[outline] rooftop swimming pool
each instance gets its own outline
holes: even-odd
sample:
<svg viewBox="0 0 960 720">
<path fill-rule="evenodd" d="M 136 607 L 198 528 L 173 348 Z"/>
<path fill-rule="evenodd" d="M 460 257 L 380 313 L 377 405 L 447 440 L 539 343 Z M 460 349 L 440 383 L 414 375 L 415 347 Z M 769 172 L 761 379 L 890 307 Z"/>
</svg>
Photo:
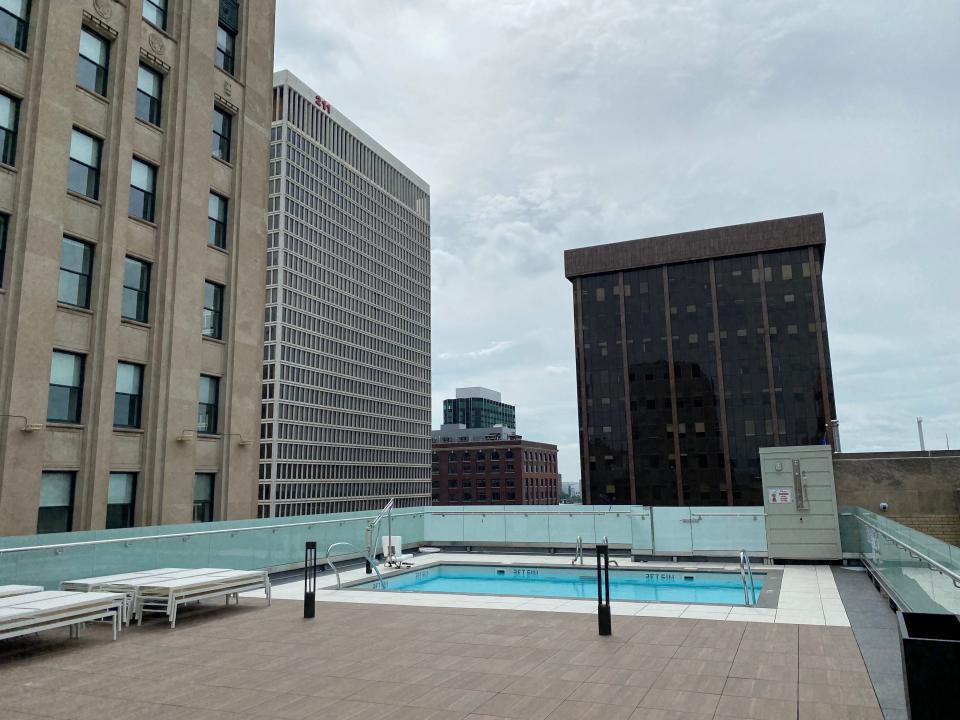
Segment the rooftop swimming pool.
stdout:
<svg viewBox="0 0 960 720">
<path fill-rule="evenodd" d="M 588 565 L 569 567 L 557 567 L 444 563 L 389 576 L 381 583 L 375 580 L 352 585 L 351 589 L 381 589 L 389 591 L 589 599 L 597 598 L 597 577 L 595 568 Z M 738 573 L 722 572 L 698 572 L 651 569 L 618 569 L 610 568 L 610 597 L 612 601 L 670 602 L 692 604 L 745 605 L 743 583 Z M 765 573 L 754 571 L 754 587 L 759 598 L 765 579 Z"/>
</svg>

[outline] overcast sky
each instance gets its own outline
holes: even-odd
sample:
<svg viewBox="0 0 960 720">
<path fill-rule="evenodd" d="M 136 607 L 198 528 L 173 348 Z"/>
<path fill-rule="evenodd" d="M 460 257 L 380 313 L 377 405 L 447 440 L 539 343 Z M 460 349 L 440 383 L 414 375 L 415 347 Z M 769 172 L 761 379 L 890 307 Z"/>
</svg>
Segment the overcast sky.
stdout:
<svg viewBox="0 0 960 720">
<path fill-rule="evenodd" d="M 502 391 L 504 400 L 516 404 L 519 430 L 527 438 L 558 444 L 565 482 L 579 479 L 571 285 L 563 276 L 563 249 L 813 212 L 824 212 L 827 234 L 824 282 L 841 437 L 845 451 L 918 449 L 915 417 L 922 414 L 928 448 L 960 447 L 960 34 L 960 2 L 688 1 L 399 2 L 354 0 L 278 0 L 275 67 L 292 70 L 427 181 L 432 189 L 433 426 L 442 422 L 441 403 L 457 386 L 484 385 Z"/>
</svg>

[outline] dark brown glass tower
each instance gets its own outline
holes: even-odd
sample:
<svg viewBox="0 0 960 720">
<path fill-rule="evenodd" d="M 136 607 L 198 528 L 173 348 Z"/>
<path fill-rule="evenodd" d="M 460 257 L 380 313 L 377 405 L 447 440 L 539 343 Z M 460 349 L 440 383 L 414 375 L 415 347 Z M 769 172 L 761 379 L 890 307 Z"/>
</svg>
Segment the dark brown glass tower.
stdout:
<svg viewBox="0 0 960 720">
<path fill-rule="evenodd" d="M 658 505 L 750 505 L 762 503 L 758 448 L 833 442 L 828 426 L 835 413 L 821 277 L 826 238 L 822 213 L 569 250 L 565 254 L 565 273 L 573 284 L 583 502 Z"/>
</svg>

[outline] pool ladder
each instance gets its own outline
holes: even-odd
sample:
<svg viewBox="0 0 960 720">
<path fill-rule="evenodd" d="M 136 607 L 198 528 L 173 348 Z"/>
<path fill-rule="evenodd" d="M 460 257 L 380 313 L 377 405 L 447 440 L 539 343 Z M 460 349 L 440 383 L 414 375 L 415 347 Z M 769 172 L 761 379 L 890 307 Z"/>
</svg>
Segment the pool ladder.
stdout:
<svg viewBox="0 0 960 720">
<path fill-rule="evenodd" d="M 572 560 L 571 564 L 575 565 L 579 559 L 580 566 L 584 564 L 583 557 L 583 545 L 582 536 L 578 535 L 576 539 L 576 547 L 574 559 Z M 602 544 L 609 546 L 608 538 L 605 534 L 602 538 Z M 610 563 L 618 567 L 618 562 L 611 558 Z"/>
<path fill-rule="evenodd" d="M 581 566 L 583 564 L 583 548 L 582 537 L 578 535 L 576 539 L 576 547 L 575 556 L 571 564 L 576 565 L 578 558 Z"/>
<path fill-rule="evenodd" d="M 745 603 L 747 607 L 756 605 L 756 593 L 750 560 L 745 550 L 741 550 L 739 554 L 739 570 L 743 586 Z M 748 579 L 749 581 L 749 589 L 748 586 Z"/>
</svg>

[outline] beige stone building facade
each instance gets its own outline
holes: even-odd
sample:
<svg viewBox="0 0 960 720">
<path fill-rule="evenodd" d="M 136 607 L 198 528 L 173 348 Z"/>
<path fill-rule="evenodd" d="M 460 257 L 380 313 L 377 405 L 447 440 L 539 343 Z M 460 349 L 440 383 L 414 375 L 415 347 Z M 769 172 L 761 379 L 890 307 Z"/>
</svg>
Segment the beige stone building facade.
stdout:
<svg viewBox="0 0 960 720">
<path fill-rule="evenodd" d="M 270 131 L 275 7 L 272 0 L 14 0 L 0 4 L 0 343 L 0 535 L 253 517 L 256 513 L 261 360 L 265 280 L 266 192 Z"/>
</svg>

